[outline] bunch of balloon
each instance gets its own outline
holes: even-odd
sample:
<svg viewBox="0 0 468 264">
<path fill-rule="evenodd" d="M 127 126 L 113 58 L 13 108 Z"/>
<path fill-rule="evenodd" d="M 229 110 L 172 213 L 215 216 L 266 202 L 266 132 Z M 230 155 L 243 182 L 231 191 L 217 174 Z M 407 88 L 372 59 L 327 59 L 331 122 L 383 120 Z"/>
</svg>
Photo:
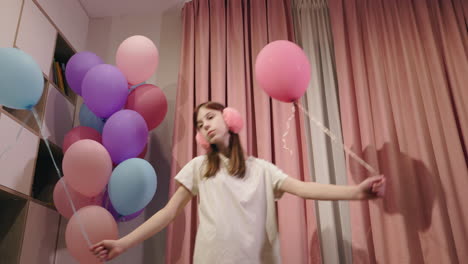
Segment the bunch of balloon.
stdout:
<svg viewBox="0 0 468 264">
<path fill-rule="evenodd" d="M 116 222 L 128 221 L 140 215 L 155 195 L 157 187 L 157 175 L 152 165 L 144 159 L 147 149 L 149 132 L 158 126 L 163 120 L 167 112 L 167 99 L 160 88 L 145 82 L 156 72 L 158 65 L 158 50 L 152 41 L 146 37 L 137 35 L 128 38 L 121 43 L 116 53 L 116 65 L 105 64 L 96 54 L 89 52 L 79 52 L 70 59 L 66 66 L 65 75 L 71 89 L 84 99 L 79 114 L 80 125 L 69 131 L 64 138 L 63 146 L 64 156 L 62 165 L 64 176 L 57 184 L 54 191 L 54 202 L 60 214 L 69 219 L 65 236 L 68 250 L 76 259 L 83 263 L 93 263 L 97 259 L 89 254 L 89 245 L 97 242 L 101 239 L 110 239 L 117 236 Z M 114 223 L 101 228 L 96 228 L 93 221 L 99 221 L 111 219 Z M 90 220 L 88 215 L 100 213 L 102 219 L 94 216 Z M 81 232 L 88 227 L 93 232 Z"/>
</svg>

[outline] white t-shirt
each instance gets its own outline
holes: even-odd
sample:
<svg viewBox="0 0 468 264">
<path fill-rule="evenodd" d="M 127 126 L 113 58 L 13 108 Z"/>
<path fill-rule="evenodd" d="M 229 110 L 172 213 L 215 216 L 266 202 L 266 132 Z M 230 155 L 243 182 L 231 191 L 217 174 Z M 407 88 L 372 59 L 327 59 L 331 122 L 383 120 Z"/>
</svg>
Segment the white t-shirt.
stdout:
<svg viewBox="0 0 468 264">
<path fill-rule="evenodd" d="M 252 157 L 246 158 L 246 170 L 245 177 L 241 179 L 231 176 L 226 169 L 227 158 L 221 155 L 221 168 L 214 177 L 203 178 L 206 155 L 195 157 L 185 165 L 175 178 L 181 184 L 191 191 L 193 195 L 198 195 L 198 208 L 199 224 L 195 243 L 194 264 L 276 264 L 281 263 L 279 244 L 277 233 L 276 213 L 275 200 L 279 199 L 282 195 L 278 188 L 288 176 L 273 164 L 267 161 Z"/>
</svg>

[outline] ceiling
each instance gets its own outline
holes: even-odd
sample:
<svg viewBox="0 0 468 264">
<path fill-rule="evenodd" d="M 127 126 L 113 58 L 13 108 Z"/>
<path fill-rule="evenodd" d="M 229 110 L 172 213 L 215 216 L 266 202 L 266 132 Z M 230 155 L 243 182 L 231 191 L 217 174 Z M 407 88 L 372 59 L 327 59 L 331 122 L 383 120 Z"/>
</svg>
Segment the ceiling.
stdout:
<svg viewBox="0 0 468 264">
<path fill-rule="evenodd" d="M 113 16 L 128 15 L 146 14 L 150 12 L 161 13 L 168 9 L 177 7 L 181 8 L 184 3 L 190 0 L 79 0 L 79 1 L 87 13 L 89 17 L 93 18 Z"/>
</svg>

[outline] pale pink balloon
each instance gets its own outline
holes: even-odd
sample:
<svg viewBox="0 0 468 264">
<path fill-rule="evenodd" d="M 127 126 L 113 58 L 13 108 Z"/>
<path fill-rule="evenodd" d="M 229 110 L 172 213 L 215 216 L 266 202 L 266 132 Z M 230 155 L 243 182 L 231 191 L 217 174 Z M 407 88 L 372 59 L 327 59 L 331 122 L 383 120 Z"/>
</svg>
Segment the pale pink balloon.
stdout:
<svg viewBox="0 0 468 264">
<path fill-rule="evenodd" d="M 63 144 L 63 153 L 65 153 L 72 144 L 80 140 L 85 139 L 90 139 L 95 141 L 99 143 L 102 143 L 102 138 L 99 132 L 96 130 L 90 127 L 82 126 L 78 126 L 69 131 L 65 136 Z"/>
<path fill-rule="evenodd" d="M 165 95 L 162 90 L 158 87 L 154 85 L 150 84 L 144 84 L 136 88 L 129 94 L 125 108 L 138 112 L 145 120 L 147 124 L 149 131 L 155 128 L 163 121 L 168 109 L 168 104 Z"/>
<path fill-rule="evenodd" d="M 54 189 L 53 196 L 54 204 L 58 212 L 65 218 L 70 219 L 73 214 L 74 213 L 68 196 L 65 191 L 64 184 L 66 185 L 65 179 L 61 178 L 56 184 Z M 72 200 L 76 210 L 78 210 L 86 206 L 95 205 L 101 205 L 103 197 L 103 192 L 95 197 L 86 197 L 75 191 L 67 185 L 67 188 Z"/>
<path fill-rule="evenodd" d="M 96 196 L 102 192 L 109 180 L 112 170 L 112 163 L 110 155 L 103 145 L 93 140 L 85 139 L 76 142 L 70 146 L 63 159 L 62 165 L 65 179 L 68 185 L 76 191 L 85 196 L 92 197 Z"/>
<path fill-rule="evenodd" d="M 80 225 L 81 224 L 90 241 L 91 245 L 93 245 L 103 240 L 114 240 L 118 239 L 118 231 L 117 224 L 111 214 L 105 209 L 99 206 L 86 206 L 77 211 L 77 213 L 72 216 L 67 225 L 65 235 L 65 239 L 68 250 L 71 256 L 72 256 L 81 263 L 91 264 L 100 263 L 98 258 L 89 250 L 90 245 L 88 245 Z"/>
<path fill-rule="evenodd" d="M 149 38 L 139 35 L 135 35 L 124 40 L 120 45 L 116 53 L 116 65 L 126 77 L 128 82 L 132 85 L 138 84 L 148 79 L 157 71 L 159 56 L 158 50 L 154 43 Z"/>
<path fill-rule="evenodd" d="M 285 102 L 293 102 L 300 98 L 305 92 L 308 86 L 310 79 L 310 64 L 306 55 L 300 47 L 294 43 L 286 40 L 280 40 L 269 43 L 261 50 L 256 59 L 255 68 L 255 73 L 256 79 L 260 87 L 270 96 L 275 99 Z"/>
</svg>

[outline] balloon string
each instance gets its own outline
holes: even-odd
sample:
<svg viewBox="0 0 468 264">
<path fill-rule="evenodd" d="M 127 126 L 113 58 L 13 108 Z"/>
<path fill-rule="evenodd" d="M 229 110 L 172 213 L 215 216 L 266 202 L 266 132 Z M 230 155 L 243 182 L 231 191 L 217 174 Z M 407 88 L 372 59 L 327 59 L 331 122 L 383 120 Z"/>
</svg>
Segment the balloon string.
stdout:
<svg viewBox="0 0 468 264">
<path fill-rule="evenodd" d="M 35 108 L 31 109 L 36 121 L 39 128 L 40 133 L 45 143 L 57 173 L 60 182 L 61 182 L 71 206 L 73 211 L 77 218 L 79 226 L 80 226 L 80 230 L 88 245 L 90 247 L 92 246 L 91 242 L 78 213 L 74 204 L 67 186 L 64 180 L 60 181 L 61 177 L 62 178 L 60 170 L 56 162 L 52 152 L 51 148 L 47 139 L 44 135 L 42 131 L 41 124 L 38 114 Z"/>
<path fill-rule="evenodd" d="M 304 114 L 308 116 L 311 121 L 316 125 L 328 136 L 329 136 L 332 141 L 333 142 L 339 146 L 350 156 L 354 159 L 361 165 L 374 175 L 378 175 L 379 174 L 373 167 L 363 160 L 349 148 L 337 140 L 335 135 L 319 121 L 309 114 L 307 110 L 303 108 L 303 106 L 298 102 L 294 102 L 294 104 L 298 106 L 303 112 Z"/>
<path fill-rule="evenodd" d="M 294 117 L 295 113 L 295 109 L 294 104 L 291 109 L 292 112 L 289 117 L 286 123 L 287 129 L 286 127 L 286 131 L 282 136 L 283 148 L 289 151 L 290 155 L 294 154 L 293 153 L 292 149 L 288 148 L 286 142 L 286 137 L 288 134 L 290 130 L 290 123 L 291 121 Z"/>
</svg>

